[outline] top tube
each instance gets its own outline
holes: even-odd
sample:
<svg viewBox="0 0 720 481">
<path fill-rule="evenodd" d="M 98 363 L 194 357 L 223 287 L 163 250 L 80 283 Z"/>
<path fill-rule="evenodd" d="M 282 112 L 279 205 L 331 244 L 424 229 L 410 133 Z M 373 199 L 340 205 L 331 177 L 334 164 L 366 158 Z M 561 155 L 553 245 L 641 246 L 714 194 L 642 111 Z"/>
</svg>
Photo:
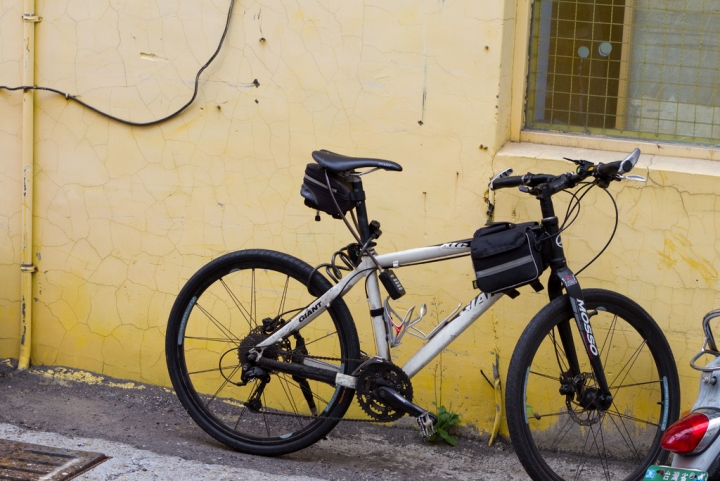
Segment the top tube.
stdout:
<svg viewBox="0 0 720 481">
<path fill-rule="evenodd" d="M 465 240 L 445 243 L 440 245 L 417 248 L 379 255 L 375 255 L 378 262 L 383 268 L 396 268 L 413 263 L 431 260 L 440 260 L 444 258 L 470 254 L 470 239 Z"/>
</svg>

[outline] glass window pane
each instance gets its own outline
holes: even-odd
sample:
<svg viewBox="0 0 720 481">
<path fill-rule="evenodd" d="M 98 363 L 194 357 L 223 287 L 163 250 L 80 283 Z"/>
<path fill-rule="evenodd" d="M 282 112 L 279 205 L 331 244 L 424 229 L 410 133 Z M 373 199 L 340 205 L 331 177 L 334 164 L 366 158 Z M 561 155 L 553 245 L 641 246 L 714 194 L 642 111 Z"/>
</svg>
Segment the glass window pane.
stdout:
<svg viewBox="0 0 720 481">
<path fill-rule="evenodd" d="M 713 110 L 720 105 L 720 3 L 714 0 L 536 0 L 533 5 L 533 14 L 526 128 L 592 133 L 716 144 L 720 143 L 720 116 Z"/>
</svg>

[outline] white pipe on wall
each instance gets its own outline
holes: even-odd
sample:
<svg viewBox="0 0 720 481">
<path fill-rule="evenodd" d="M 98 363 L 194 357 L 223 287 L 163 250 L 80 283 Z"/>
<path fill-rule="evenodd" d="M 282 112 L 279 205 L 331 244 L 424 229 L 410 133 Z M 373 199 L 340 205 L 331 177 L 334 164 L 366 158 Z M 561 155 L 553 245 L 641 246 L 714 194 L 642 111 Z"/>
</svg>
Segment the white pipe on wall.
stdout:
<svg viewBox="0 0 720 481">
<path fill-rule="evenodd" d="M 18 369 L 26 369 L 30 366 L 32 331 L 32 306 L 33 274 L 36 270 L 33 261 L 33 212 L 34 148 L 34 90 L 25 90 L 23 96 L 22 131 L 22 251 L 21 278 L 21 320 L 20 347 Z M 24 0 L 24 36 L 23 85 L 30 86 L 35 84 L 35 25 L 39 20 L 35 12 L 35 0 Z"/>
</svg>

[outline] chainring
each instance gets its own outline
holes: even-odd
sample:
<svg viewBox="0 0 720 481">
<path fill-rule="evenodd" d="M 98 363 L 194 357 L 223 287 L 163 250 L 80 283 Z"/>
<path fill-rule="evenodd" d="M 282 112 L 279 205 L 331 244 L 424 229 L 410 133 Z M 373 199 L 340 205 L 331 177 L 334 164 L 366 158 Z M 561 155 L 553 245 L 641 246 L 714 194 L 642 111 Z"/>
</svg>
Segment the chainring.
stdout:
<svg viewBox="0 0 720 481">
<path fill-rule="evenodd" d="M 401 368 L 389 362 L 370 364 L 364 367 L 357 376 L 356 390 L 358 401 L 363 411 L 375 419 L 382 422 L 392 422 L 404 416 L 405 412 L 396 410 L 375 394 L 377 388 L 385 386 L 393 389 L 408 401 L 412 402 L 413 390 L 410 379 Z"/>
</svg>

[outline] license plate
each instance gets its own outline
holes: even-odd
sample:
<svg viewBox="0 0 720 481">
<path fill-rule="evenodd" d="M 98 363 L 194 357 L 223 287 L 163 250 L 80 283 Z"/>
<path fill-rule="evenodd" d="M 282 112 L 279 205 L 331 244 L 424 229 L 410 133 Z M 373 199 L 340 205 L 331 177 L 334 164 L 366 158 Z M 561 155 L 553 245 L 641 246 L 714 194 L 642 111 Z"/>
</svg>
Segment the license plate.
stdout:
<svg viewBox="0 0 720 481">
<path fill-rule="evenodd" d="M 657 466 L 653 465 L 648 468 L 645 475 L 644 480 L 649 481 L 706 481 L 708 478 L 708 474 L 703 471 L 663 466 Z"/>
</svg>

